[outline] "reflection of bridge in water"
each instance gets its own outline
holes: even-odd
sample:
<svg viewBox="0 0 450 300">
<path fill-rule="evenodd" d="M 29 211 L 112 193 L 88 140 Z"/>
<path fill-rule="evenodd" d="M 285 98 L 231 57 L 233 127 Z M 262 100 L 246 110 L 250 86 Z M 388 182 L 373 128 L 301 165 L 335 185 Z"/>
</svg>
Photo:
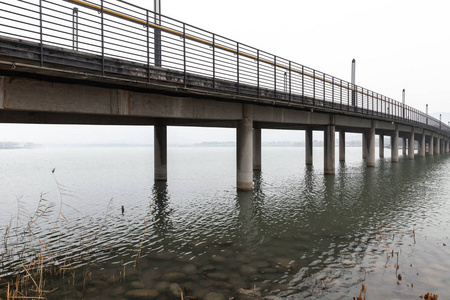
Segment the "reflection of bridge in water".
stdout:
<svg viewBox="0 0 450 300">
<path fill-rule="evenodd" d="M 403 149 L 405 156 L 408 142 L 408 157 L 414 160 L 414 142 L 418 142 L 418 157 L 450 152 L 450 127 L 425 113 L 377 93 L 318 71 L 206 31 L 119 0 L 101 0 L 89 1 L 77 0 L 55 1 L 24 0 L 19 2 L 0 2 L 1 17 L 0 24 L 0 123 L 14 123 L 154 125 L 155 180 L 167 180 L 167 125 L 228 127 L 237 129 L 237 189 L 248 190 L 253 188 L 253 169 L 261 169 L 261 128 L 305 130 L 306 164 L 312 164 L 312 130 L 324 131 L 324 174 L 335 174 L 335 132 L 339 131 L 339 160 L 345 160 L 345 132 L 363 133 L 363 155 L 369 168 L 375 165 L 375 135 L 380 134 L 379 156 L 384 156 L 384 136 L 391 136 L 391 160 L 397 163 L 399 137 L 403 138 Z"/>
</svg>

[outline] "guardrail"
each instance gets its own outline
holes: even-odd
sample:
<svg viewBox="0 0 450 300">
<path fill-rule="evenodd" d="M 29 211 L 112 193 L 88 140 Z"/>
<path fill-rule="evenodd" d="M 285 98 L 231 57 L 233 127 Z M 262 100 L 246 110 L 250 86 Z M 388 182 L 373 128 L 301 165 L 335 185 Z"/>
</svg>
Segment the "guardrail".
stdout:
<svg viewBox="0 0 450 300">
<path fill-rule="evenodd" d="M 153 12 L 121 0 L 0 0 L 0 35 L 36 42 L 41 46 L 40 53 L 36 53 L 42 67 L 45 63 L 44 46 L 55 46 L 101 56 L 100 63 L 91 65 L 93 70 L 101 69 L 103 75 L 114 75 L 115 69 L 105 57 L 131 61 L 147 66 L 138 76 L 150 80 L 152 70 L 159 67 L 176 71 L 184 74 L 182 81 L 185 86 L 195 85 L 195 81 L 188 81 L 188 75 L 197 75 L 210 81 L 209 88 L 226 93 L 231 93 L 304 105 L 379 117 L 389 120 L 429 127 L 450 133 L 450 127 L 425 113 L 380 94 L 316 70 L 210 32 Z M 223 82 L 230 83 L 224 88 Z"/>
</svg>

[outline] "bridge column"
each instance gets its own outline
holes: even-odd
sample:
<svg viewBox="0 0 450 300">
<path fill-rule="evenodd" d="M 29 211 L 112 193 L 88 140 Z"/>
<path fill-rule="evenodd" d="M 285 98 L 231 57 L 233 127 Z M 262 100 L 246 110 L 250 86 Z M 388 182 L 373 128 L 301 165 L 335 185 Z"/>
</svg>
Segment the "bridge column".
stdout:
<svg viewBox="0 0 450 300">
<path fill-rule="evenodd" d="M 345 161 L 345 131 L 341 130 L 340 132 L 339 130 L 339 161 Z"/>
<path fill-rule="evenodd" d="M 425 133 L 423 133 L 420 140 L 419 141 L 419 157 L 425 157 L 426 148 L 426 144 Z"/>
<path fill-rule="evenodd" d="M 440 155 L 440 137 L 438 136 L 437 135 L 435 149 L 435 153 L 436 155 Z"/>
<path fill-rule="evenodd" d="M 262 149 L 261 138 L 261 129 L 259 128 L 254 128 L 253 131 L 253 170 L 261 170 L 261 153 Z"/>
<path fill-rule="evenodd" d="M 253 122 L 251 118 L 245 118 L 238 121 L 237 130 L 237 190 L 249 191 L 253 189 Z"/>
<path fill-rule="evenodd" d="M 402 155 L 405 156 L 406 156 L 406 154 L 407 142 L 405 137 L 402 137 Z"/>
<path fill-rule="evenodd" d="M 167 126 L 163 125 L 155 125 L 154 128 L 154 177 L 155 181 L 167 181 Z"/>
<path fill-rule="evenodd" d="M 399 145 L 399 134 L 397 126 L 391 137 L 391 162 L 395 162 L 394 163 L 399 161 L 398 151 Z"/>
<path fill-rule="evenodd" d="M 380 134 L 379 137 L 379 157 L 382 158 L 384 157 L 384 135 Z"/>
<path fill-rule="evenodd" d="M 365 159 L 367 158 L 367 140 L 366 133 L 363 133 L 362 136 L 362 158 Z"/>
<path fill-rule="evenodd" d="M 329 175 L 334 175 L 335 173 L 335 125 L 327 125 L 324 131 L 324 174 Z"/>
<path fill-rule="evenodd" d="M 434 138 L 433 133 L 430 138 L 429 149 L 428 154 L 431 156 L 435 155 L 434 154 Z"/>
<path fill-rule="evenodd" d="M 414 128 L 412 128 L 410 135 L 410 137 L 408 139 L 409 144 L 408 147 L 408 159 L 414 159 L 415 142 L 414 135 Z"/>
<path fill-rule="evenodd" d="M 366 163 L 367 167 L 375 167 L 375 127 L 372 121 L 372 127 L 366 131 L 366 144 L 367 154 Z"/>
<path fill-rule="evenodd" d="M 312 129 L 309 128 L 305 130 L 305 164 L 308 165 L 312 165 L 313 163 L 313 133 Z"/>
</svg>

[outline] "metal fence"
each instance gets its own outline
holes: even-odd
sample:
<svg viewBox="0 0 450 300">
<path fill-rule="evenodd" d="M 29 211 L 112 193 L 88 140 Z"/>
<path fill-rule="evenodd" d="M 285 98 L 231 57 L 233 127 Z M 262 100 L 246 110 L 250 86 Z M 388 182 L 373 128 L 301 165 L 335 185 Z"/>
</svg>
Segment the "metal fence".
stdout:
<svg viewBox="0 0 450 300">
<path fill-rule="evenodd" d="M 319 71 L 210 32 L 120 0 L 0 0 L 0 35 L 39 43 L 41 49 L 33 54 L 38 57 L 42 66 L 46 63 L 47 59 L 44 55 L 44 47 L 54 46 L 96 55 L 102 58 L 89 66 L 94 70 L 101 70 L 103 75 L 114 76 L 117 71 L 107 58 L 130 61 L 145 66 L 132 73 L 136 76 L 150 79 L 152 71 L 158 68 L 173 70 L 181 75 L 180 83 L 186 86 L 197 86 L 222 92 L 287 102 L 312 107 L 318 107 L 370 116 L 433 128 L 450 133 L 450 127 L 425 113 L 380 94 Z M 204 81 L 188 80 L 193 76 L 206 80 L 209 84 L 205 86 Z"/>
</svg>

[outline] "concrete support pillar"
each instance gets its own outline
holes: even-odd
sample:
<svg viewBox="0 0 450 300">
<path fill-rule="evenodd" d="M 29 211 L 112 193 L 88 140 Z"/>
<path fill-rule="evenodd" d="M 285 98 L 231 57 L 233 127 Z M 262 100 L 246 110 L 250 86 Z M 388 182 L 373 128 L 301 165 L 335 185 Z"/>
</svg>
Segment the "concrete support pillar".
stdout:
<svg viewBox="0 0 450 300">
<path fill-rule="evenodd" d="M 341 130 L 340 132 L 339 130 L 339 160 L 341 161 L 345 161 L 345 131 Z"/>
<path fill-rule="evenodd" d="M 309 128 L 305 130 L 305 164 L 308 165 L 312 165 L 313 161 L 313 133 L 312 129 Z"/>
<path fill-rule="evenodd" d="M 399 133 L 397 128 L 396 128 L 391 137 L 391 162 L 393 162 L 395 163 L 399 161 L 398 151 L 399 145 Z"/>
<path fill-rule="evenodd" d="M 367 146 L 366 133 L 363 133 L 362 136 L 362 158 L 365 159 L 367 158 Z"/>
<path fill-rule="evenodd" d="M 408 139 L 409 144 L 408 147 L 408 159 L 414 159 L 415 142 L 414 133 L 414 128 L 412 128 L 410 135 L 410 137 Z"/>
<path fill-rule="evenodd" d="M 329 125 L 325 127 L 324 136 L 324 174 L 329 175 L 334 175 L 335 173 L 335 125 Z"/>
<path fill-rule="evenodd" d="M 434 154 L 434 139 L 433 135 L 431 135 L 430 140 L 429 146 L 429 150 L 428 152 L 430 156 L 433 156 Z"/>
<path fill-rule="evenodd" d="M 436 155 L 440 155 L 440 139 L 439 135 L 436 139 L 435 152 Z"/>
<path fill-rule="evenodd" d="M 259 128 L 254 128 L 253 131 L 253 170 L 261 170 L 261 163 L 262 157 L 261 153 L 262 149 L 261 136 L 261 129 Z"/>
<path fill-rule="evenodd" d="M 448 139 L 446 142 L 446 153 L 449 153 L 450 151 L 450 142 Z"/>
<path fill-rule="evenodd" d="M 384 135 L 380 134 L 382 135 L 379 135 L 379 157 L 382 158 L 384 157 Z"/>
<path fill-rule="evenodd" d="M 425 133 L 423 133 L 419 141 L 419 157 L 425 157 L 426 148 L 426 144 Z"/>
<path fill-rule="evenodd" d="M 402 155 L 405 156 L 406 156 L 406 154 L 407 142 L 405 137 L 402 137 Z"/>
<path fill-rule="evenodd" d="M 253 122 L 251 118 L 245 118 L 238 121 L 237 130 L 237 185 L 237 189 L 240 190 L 249 191 L 253 189 Z"/>
<path fill-rule="evenodd" d="M 371 128 L 367 130 L 366 135 L 366 144 L 367 154 L 366 163 L 367 167 L 375 167 L 375 127 L 373 123 Z"/>
<path fill-rule="evenodd" d="M 154 177 L 155 181 L 167 181 L 167 126 L 163 125 L 155 125 L 154 128 Z"/>
</svg>

